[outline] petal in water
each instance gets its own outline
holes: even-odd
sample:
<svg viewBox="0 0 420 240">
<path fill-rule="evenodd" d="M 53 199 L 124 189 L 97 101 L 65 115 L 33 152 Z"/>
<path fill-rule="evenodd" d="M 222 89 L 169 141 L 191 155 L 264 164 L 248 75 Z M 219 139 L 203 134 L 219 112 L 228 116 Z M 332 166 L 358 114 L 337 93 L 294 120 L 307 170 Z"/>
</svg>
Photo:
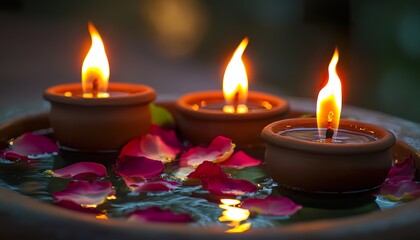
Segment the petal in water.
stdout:
<svg viewBox="0 0 420 240">
<path fill-rule="evenodd" d="M 5 159 L 14 161 L 17 160 L 24 160 L 49 157 L 53 154 L 60 152 L 58 146 L 52 141 L 48 138 L 44 136 L 31 133 L 25 133 L 19 137 L 14 140 L 11 149 L 0 150 L 0 157 Z"/>
<path fill-rule="evenodd" d="M 133 139 L 124 146 L 120 154 L 120 157 L 125 155 L 130 156 L 142 156 L 151 159 L 155 160 L 159 160 L 165 163 L 173 160 L 176 156 L 180 149 L 169 146 L 165 143 L 160 136 L 153 135 L 147 134 L 137 138 Z"/>
<path fill-rule="evenodd" d="M 160 175 L 164 170 L 164 164 L 160 161 L 154 160 L 144 157 L 126 156 L 122 156 L 117 160 L 116 164 L 115 173 L 119 175 L 124 178 L 127 177 L 134 177 L 148 179 L 154 178 Z"/>
<path fill-rule="evenodd" d="M 223 167 L 234 168 L 241 169 L 247 167 L 256 166 L 261 165 L 262 161 L 259 160 L 251 157 L 242 151 L 238 151 L 225 161 L 224 161 L 219 164 Z"/>
<path fill-rule="evenodd" d="M 214 177 L 218 176 L 227 178 L 228 176 L 221 168 L 219 163 L 215 163 L 208 161 L 203 161 L 195 170 L 195 171 L 190 173 L 187 177 L 188 178 L 192 178 L 201 179 Z"/>
<path fill-rule="evenodd" d="M 214 138 L 208 147 L 195 147 L 182 154 L 180 160 L 180 166 L 199 166 L 202 162 L 207 161 L 218 162 L 222 162 L 228 159 L 232 154 L 236 145 L 232 143 L 231 139 L 220 136 Z"/>
<path fill-rule="evenodd" d="M 224 196 L 225 195 L 233 195 L 237 196 L 245 194 L 254 192 L 258 190 L 256 186 L 250 182 L 246 180 L 238 179 L 232 179 L 218 176 L 210 178 L 206 179 L 203 179 L 203 185 L 204 189 L 208 190 L 211 194 Z"/>
<path fill-rule="evenodd" d="M 383 197 L 388 199 L 392 201 L 404 201 L 411 200 L 415 198 L 420 197 L 420 184 L 413 182 L 415 181 L 407 180 L 403 180 L 396 183 L 384 183 L 381 187 L 379 191 L 382 196 L 383 194 Z"/>
<path fill-rule="evenodd" d="M 388 177 L 387 181 L 390 183 L 397 183 L 401 181 L 408 180 L 413 180 L 415 176 L 416 167 L 415 164 L 414 159 L 411 155 L 408 157 L 403 161 L 399 163 L 395 163 L 392 167 L 388 175 Z"/>
<path fill-rule="evenodd" d="M 176 149 L 181 149 L 184 147 L 173 129 L 166 129 L 156 125 L 152 125 L 150 131 L 150 132 L 152 135 L 161 137 L 162 140 L 168 145 Z"/>
<path fill-rule="evenodd" d="M 176 214 L 169 210 L 163 210 L 158 207 L 149 207 L 149 208 L 138 210 L 136 210 L 128 214 L 127 215 L 129 220 L 134 220 L 145 221 L 156 222 L 177 223 L 183 223 L 192 222 L 193 220 L 189 214 Z"/>
<path fill-rule="evenodd" d="M 162 180 L 156 180 L 152 181 L 140 181 L 142 182 L 133 181 L 130 183 L 130 187 L 132 190 L 132 192 L 166 192 L 171 191 L 175 189 L 180 185 L 178 182 Z"/>
<path fill-rule="evenodd" d="M 113 196 L 115 194 L 115 190 L 112 188 L 112 184 L 108 181 L 97 181 L 99 180 L 89 181 L 80 180 L 78 181 L 70 181 L 67 186 L 63 191 L 56 192 L 51 195 L 57 202 L 64 201 L 70 201 L 83 207 L 95 207 L 98 205 L 103 203 L 109 196 Z"/>
<path fill-rule="evenodd" d="M 92 162 L 81 162 L 79 163 L 75 163 L 63 168 L 55 170 L 47 170 L 46 173 L 50 174 L 55 177 L 81 179 L 89 180 L 94 179 L 105 177 L 107 176 L 107 172 L 105 167 L 101 164 Z"/>
<path fill-rule="evenodd" d="M 292 215 L 302 208 L 302 206 L 296 204 L 288 198 L 280 196 L 268 196 L 264 199 L 258 198 L 249 198 L 243 201 L 241 207 L 257 213 L 268 215 L 283 216 L 287 216 Z"/>
</svg>

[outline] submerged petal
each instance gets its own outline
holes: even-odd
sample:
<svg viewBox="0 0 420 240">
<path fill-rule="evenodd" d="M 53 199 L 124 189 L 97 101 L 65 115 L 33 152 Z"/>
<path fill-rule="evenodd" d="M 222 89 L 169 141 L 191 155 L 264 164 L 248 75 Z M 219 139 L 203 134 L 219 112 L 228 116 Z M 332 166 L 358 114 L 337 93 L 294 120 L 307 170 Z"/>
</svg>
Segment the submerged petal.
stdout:
<svg viewBox="0 0 420 240">
<path fill-rule="evenodd" d="M 161 137 L 156 135 L 147 134 L 137 138 L 133 139 L 124 146 L 120 154 L 120 157 L 125 155 L 130 156 L 143 156 L 155 160 L 159 160 L 163 162 L 170 162 L 175 158 L 179 151 L 179 149 L 168 145 L 163 141 Z"/>
<path fill-rule="evenodd" d="M 162 180 L 156 180 L 154 181 L 147 181 L 135 182 L 131 182 L 130 187 L 132 190 L 132 192 L 164 192 L 171 191 L 175 189 L 180 185 L 178 182 Z"/>
<path fill-rule="evenodd" d="M 163 210 L 158 207 L 149 207 L 149 208 L 138 210 L 136 210 L 127 214 L 128 218 L 134 220 L 146 221 L 155 222 L 178 223 L 181 223 L 192 222 L 193 220 L 189 214 L 176 214 L 169 210 Z"/>
<path fill-rule="evenodd" d="M 29 132 L 22 135 L 14 140 L 11 149 L 0 150 L 0 157 L 9 160 L 26 160 L 36 158 L 49 157 L 51 154 L 59 152 L 59 148 L 53 141 L 46 137 L 42 135 L 37 135 Z"/>
<path fill-rule="evenodd" d="M 92 162 L 81 162 L 79 163 L 75 163 L 63 168 L 55 170 L 47 170 L 46 172 L 50 174 L 55 177 L 67 178 L 80 179 L 92 179 L 105 177 L 107 176 L 107 172 L 105 166 L 101 164 Z"/>
<path fill-rule="evenodd" d="M 246 167 L 257 166 L 262 164 L 262 161 L 259 160 L 251 157 L 244 152 L 242 151 L 238 151 L 225 161 L 224 161 L 219 164 L 223 167 L 234 168 L 241 169 Z"/>
<path fill-rule="evenodd" d="M 235 146 L 230 139 L 222 136 L 217 136 L 219 137 L 214 138 L 208 147 L 195 147 L 182 154 L 180 160 L 180 166 L 197 166 L 203 162 L 206 161 L 218 162 L 222 162 L 229 158 L 232 154 L 234 150 Z"/>
<path fill-rule="evenodd" d="M 89 181 L 80 180 L 78 181 L 70 181 L 67 186 L 63 191 L 56 192 L 51 195 L 57 202 L 64 201 L 70 201 L 75 203 L 84 207 L 93 207 L 98 205 L 104 202 L 108 196 L 111 196 L 115 194 L 115 191 L 112 187 L 111 182 L 107 181 L 97 181 L 99 180 Z"/>
<path fill-rule="evenodd" d="M 257 213 L 268 215 L 283 216 L 287 216 L 291 215 L 295 213 L 303 207 L 296 204 L 288 198 L 280 196 L 268 196 L 264 199 L 258 198 L 249 198 L 243 201 L 241 207 Z"/>
<path fill-rule="evenodd" d="M 413 182 L 415 181 L 407 180 L 403 180 L 396 183 L 384 183 L 381 187 L 379 191 L 382 196 L 392 201 L 403 201 L 408 200 L 419 197 L 420 195 L 420 184 Z"/>
<path fill-rule="evenodd" d="M 198 166 L 195 170 L 195 171 L 190 173 L 187 177 L 188 178 L 193 178 L 200 179 L 209 178 L 217 176 L 224 177 L 228 177 L 228 176 L 221 168 L 219 163 L 214 163 L 210 161 L 205 161 L 199 165 Z"/>
<path fill-rule="evenodd" d="M 164 164 L 160 161 L 154 160 L 144 157 L 126 156 L 122 156 L 117 160 L 116 164 L 115 173 L 123 177 L 138 177 L 146 179 L 154 178 L 160 175 L 164 170 Z"/>
<path fill-rule="evenodd" d="M 211 194 L 218 195 L 234 195 L 236 196 L 254 192 L 258 190 L 256 186 L 250 182 L 246 180 L 240 179 L 234 179 L 223 177 L 218 176 L 210 178 L 203 179 L 203 185 L 204 189 L 208 190 Z"/>
</svg>

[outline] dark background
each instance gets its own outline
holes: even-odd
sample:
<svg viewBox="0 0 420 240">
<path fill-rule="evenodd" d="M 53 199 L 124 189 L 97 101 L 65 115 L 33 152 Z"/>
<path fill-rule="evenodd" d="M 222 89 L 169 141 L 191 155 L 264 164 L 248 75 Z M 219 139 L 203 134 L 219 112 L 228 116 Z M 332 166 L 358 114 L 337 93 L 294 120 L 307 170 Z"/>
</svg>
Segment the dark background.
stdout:
<svg viewBox="0 0 420 240">
<path fill-rule="evenodd" d="M 247 66 L 251 90 L 262 90 L 286 96 L 309 98 L 315 101 L 319 90 L 325 82 L 327 75 L 327 67 L 336 45 L 340 51 L 339 72 L 343 85 L 343 103 L 377 110 L 420 123 L 420 1 L 360 0 L 280 0 L 219 0 L 152 0 L 142 1 L 90 0 L 59 1 L 53 0 L 1 0 L 0 8 L 0 110 L 13 114 L 17 106 L 29 107 L 41 105 L 43 88 L 60 83 L 80 81 L 81 65 L 90 45 L 90 38 L 87 28 L 87 22 L 92 21 L 99 31 L 104 41 L 111 68 L 111 81 L 120 81 L 149 84 L 157 90 L 161 99 L 170 98 L 190 91 L 221 89 L 221 82 L 224 70 L 234 50 L 244 36 L 248 36 L 250 41 L 244 57 Z"/>
</svg>

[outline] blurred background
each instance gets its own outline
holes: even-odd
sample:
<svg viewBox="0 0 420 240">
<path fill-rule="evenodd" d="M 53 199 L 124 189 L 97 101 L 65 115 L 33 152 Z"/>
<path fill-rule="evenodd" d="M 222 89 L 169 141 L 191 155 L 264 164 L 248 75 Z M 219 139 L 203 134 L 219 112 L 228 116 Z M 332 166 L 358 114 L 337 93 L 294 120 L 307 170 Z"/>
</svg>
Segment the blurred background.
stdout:
<svg viewBox="0 0 420 240">
<path fill-rule="evenodd" d="M 90 46 L 90 38 L 87 26 L 88 21 L 94 22 L 104 41 L 111 69 L 110 81 L 119 81 L 148 84 L 158 91 L 160 99 L 174 99 L 185 92 L 213 89 L 220 89 L 225 68 L 235 49 L 244 36 L 249 36 L 250 42 L 244 56 L 248 72 L 251 90 L 262 90 L 287 97 L 291 96 L 316 100 L 318 92 L 327 79 L 327 67 L 336 46 L 341 54 L 338 69 L 343 85 L 343 103 L 380 111 L 420 123 L 420 1 L 362 0 L 166 0 L 78 0 L 68 1 L 46 0 L 0 0 L 0 109 L 5 117 L 11 116 L 24 109 L 36 109 L 43 105 L 42 92 L 46 87 L 62 83 L 80 81 L 81 64 Z"/>
</svg>

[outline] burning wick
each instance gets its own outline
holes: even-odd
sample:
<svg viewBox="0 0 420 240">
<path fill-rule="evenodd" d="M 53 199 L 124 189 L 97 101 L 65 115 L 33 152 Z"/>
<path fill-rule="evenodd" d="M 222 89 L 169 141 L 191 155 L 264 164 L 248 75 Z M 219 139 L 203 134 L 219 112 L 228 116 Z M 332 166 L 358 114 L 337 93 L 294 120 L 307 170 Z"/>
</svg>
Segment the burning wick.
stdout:
<svg viewBox="0 0 420 240">
<path fill-rule="evenodd" d="M 97 97 L 98 93 L 98 81 L 96 77 L 92 82 L 92 93 L 93 97 Z"/>
<path fill-rule="evenodd" d="M 326 138 L 325 142 L 330 143 L 332 142 L 332 138 L 334 134 L 334 130 L 332 129 L 331 124 L 333 120 L 334 116 L 334 113 L 331 111 L 330 111 L 327 118 L 327 123 Z"/>
</svg>

